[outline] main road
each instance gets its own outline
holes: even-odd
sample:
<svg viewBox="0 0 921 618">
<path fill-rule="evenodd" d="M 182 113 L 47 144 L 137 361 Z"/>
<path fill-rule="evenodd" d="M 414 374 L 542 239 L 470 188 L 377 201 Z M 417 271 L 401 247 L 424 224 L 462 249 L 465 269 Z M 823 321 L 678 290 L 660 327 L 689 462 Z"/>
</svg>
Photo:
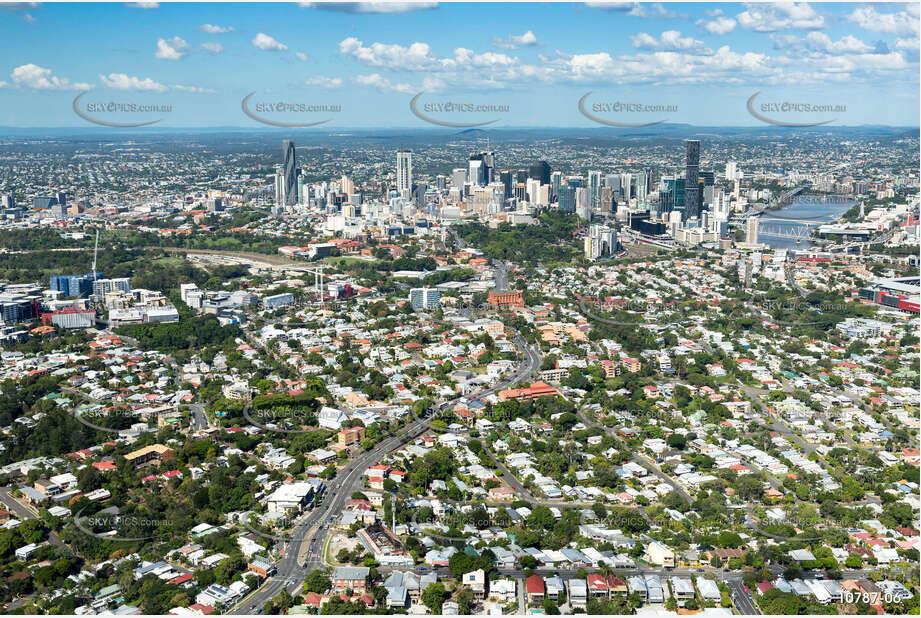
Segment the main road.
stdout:
<svg viewBox="0 0 921 618">
<path fill-rule="evenodd" d="M 328 485 L 318 506 L 297 520 L 295 526 L 286 539 L 276 539 L 283 545 L 283 554 L 276 566 L 276 574 L 265 581 L 262 586 L 242 601 L 229 613 L 237 615 L 251 614 L 286 589 L 289 593 L 294 594 L 307 574 L 315 569 L 324 568 L 323 552 L 330 525 L 336 516 L 341 512 L 353 493 L 361 489 L 363 482 L 363 472 L 387 454 L 416 438 L 426 431 L 435 417 L 435 409 L 430 409 L 397 432 L 376 445 L 372 449 L 353 458 Z M 505 388 L 536 373 L 540 367 L 541 357 L 538 347 L 529 345 L 520 334 L 515 333 L 512 338 L 525 357 L 518 369 L 493 385 L 470 396 L 484 396 Z M 436 410 L 441 411 L 449 408 L 461 398 L 439 404 Z"/>
</svg>

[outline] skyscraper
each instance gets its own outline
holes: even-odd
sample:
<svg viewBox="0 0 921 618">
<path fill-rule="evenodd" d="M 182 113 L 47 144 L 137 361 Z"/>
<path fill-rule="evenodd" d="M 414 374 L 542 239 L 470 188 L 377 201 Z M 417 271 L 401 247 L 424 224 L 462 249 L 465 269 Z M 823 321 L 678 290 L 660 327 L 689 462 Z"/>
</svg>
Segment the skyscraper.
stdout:
<svg viewBox="0 0 921 618">
<path fill-rule="evenodd" d="M 592 211 L 595 212 L 600 210 L 600 206 L 602 179 L 602 171 L 589 171 L 588 180 L 588 187 L 590 194 L 589 199 Z"/>
<path fill-rule="evenodd" d="M 529 178 L 539 180 L 541 184 L 551 184 L 551 169 L 549 164 L 543 160 L 536 160 L 529 166 L 529 170 L 528 172 Z"/>
<path fill-rule="evenodd" d="M 412 152 L 409 150 L 399 150 L 397 154 L 397 171 L 396 169 L 397 190 L 403 198 L 410 198 L 412 189 Z"/>
<path fill-rule="evenodd" d="M 746 221 L 746 244 L 750 245 L 754 245 L 758 244 L 758 233 L 759 221 L 757 217 L 749 217 Z"/>
<path fill-rule="evenodd" d="M 698 217 L 700 209 L 699 166 L 700 144 L 699 140 L 687 140 L 687 147 L 686 173 L 685 192 L 686 196 L 685 203 L 685 220 Z"/>
<path fill-rule="evenodd" d="M 283 140 L 283 179 L 282 183 L 284 204 L 287 206 L 293 206 L 297 204 L 297 173 L 295 147 L 293 140 Z"/>
<path fill-rule="evenodd" d="M 471 177 L 467 179 L 473 184 L 488 184 L 494 181 L 495 163 L 494 153 L 490 151 L 485 152 L 470 154 L 469 163 L 469 168 L 471 171 Z M 479 170 L 479 181 L 473 177 L 474 161 L 480 161 Z"/>
</svg>

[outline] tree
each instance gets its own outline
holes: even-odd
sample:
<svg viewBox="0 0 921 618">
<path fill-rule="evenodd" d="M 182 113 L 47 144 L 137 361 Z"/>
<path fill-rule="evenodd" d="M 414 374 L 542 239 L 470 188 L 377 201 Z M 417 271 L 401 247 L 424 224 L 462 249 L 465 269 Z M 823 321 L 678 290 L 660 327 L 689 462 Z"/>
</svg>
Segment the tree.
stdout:
<svg viewBox="0 0 921 618">
<path fill-rule="evenodd" d="M 331 580 L 325 571 L 318 569 L 313 571 L 305 578 L 304 585 L 305 592 L 312 592 L 322 594 L 331 588 Z"/>
<path fill-rule="evenodd" d="M 446 591 L 444 585 L 440 582 L 435 582 L 428 585 L 422 594 L 422 602 L 430 609 L 433 614 L 441 614 L 442 605 L 446 597 Z"/>
</svg>

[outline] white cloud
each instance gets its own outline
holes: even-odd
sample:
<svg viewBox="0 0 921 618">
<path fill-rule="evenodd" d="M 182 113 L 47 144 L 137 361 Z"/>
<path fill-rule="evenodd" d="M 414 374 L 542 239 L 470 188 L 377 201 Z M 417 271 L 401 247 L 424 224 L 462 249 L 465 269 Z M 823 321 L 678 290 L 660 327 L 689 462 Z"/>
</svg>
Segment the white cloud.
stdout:
<svg viewBox="0 0 921 618">
<path fill-rule="evenodd" d="M 391 91 L 409 94 L 417 92 L 417 89 L 413 88 L 410 84 L 404 83 L 394 83 L 376 73 L 368 75 L 357 75 L 354 80 L 360 85 L 374 87 L 382 91 Z"/>
<path fill-rule="evenodd" d="M 339 43 L 339 53 L 352 56 L 362 63 L 372 66 L 396 69 L 417 70 L 423 70 L 437 66 L 439 62 L 437 58 L 430 53 L 430 47 L 427 43 L 416 42 L 407 47 L 395 44 L 374 43 L 366 47 L 361 40 L 354 37 L 348 37 Z"/>
<path fill-rule="evenodd" d="M 659 39 L 646 33 L 640 33 L 630 36 L 631 41 L 637 49 L 660 51 L 687 51 L 697 53 L 713 53 L 701 41 L 688 37 L 681 37 L 681 32 L 674 30 L 670 30 L 662 33 Z"/>
<path fill-rule="evenodd" d="M 401 13 L 413 11 L 434 9 L 438 6 L 438 2 L 422 1 L 410 2 L 367 1 L 369 2 L 300 2 L 301 7 L 331 11 L 351 13 Z"/>
<path fill-rule="evenodd" d="M 211 34 L 220 34 L 232 32 L 235 30 L 233 26 L 220 26 L 206 23 L 201 25 L 198 29 L 203 32 Z"/>
<path fill-rule="evenodd" d="M 911 3 L 906 5 L 906 10 L 895 13 L 881 13 L 871 6 L 860 7 L 854 10 L 846 19 L 851 22 L 866 30 L 889 34 L 911 36 L 917 36 L 919 30 L 918 5 Z"/>
<path fill-rule="evenodd" d="M 295 55 L 298 60 L 306 62 L 308 59 L 308 55 L 302 52 L 295 52 Z"/>
<path fill-rule="evenodd" d="M 812 31 L 802 38 L 795 35 L 771 33 L 770 37 L 776 49 L 786 49 L 809 52 L 816 54 L 863 54 L 873 52 L 873 47 L 851 35 L 847 35 L 835 42 L 824 32 Z"/>
<path fill-rule="evenodd" d="M 81 82 L 72 83 L 67 79 L 54 76 L 51 70 L 30 63 L 14 68 L 10 76 L 13 85 L 38 90 L 87 90 L 91 88 L 90 84 Z"/>
<path fill-rule="evenodd" d="M 794 3 L 752 4 L 747 5 L 747 10 L 737 15 L 737 22 L 744 28 L 761 32 L 771 32 L 789 29 L 820 29 L 825 27 L 824 17 L 820 15 L 806 2 Z"/>
<path fill-rule="evenodd" d="M 497 47 L 505 49 L 515 49 L 521 47 L 534 46 L 538 45 L 538 39 L 531 30 L 529 30 L 521 35 L 513 35 L 506 39 L 496 38 L 493 39 L 493 43 Z"/>
<path fill-rule="evenodd" d="M 919 51 L 919 37 L 913 37 L 911 38 L 898 38 L 894 45 L 896 49 L 909 52 L 914 52 L 916 55 Z"/>
<path fill-rule="evenodd" d="M 202 49 L 209 52 L 213 54 L 218 54 L 223 52 L 224 48 L 222 44 L 214 42 L 207 42 L 201 44 Z"/>
<path fill-rule="evenodd" d="M 340 77 L 332 78 L 324 76 L 316 76 L 309 78 L 305 81 L 306 85 L 329 89 L 338 88 L 343 85 L 343 81 Z"/>
<path fill-rule="evenodd" d="M 129 2 L 124 5 L 133 8 L 150 9 L 159 8 L 159 2 L 151 1 L 145 1 L 143 2 Z"/>
<path fill-rule="evenodd" d="M 587 7 L 610 11 L 622 12 L 631 16 L 645 18 L 673 18 L 677 16 L 674 12 L 668 10 L 660 3 L 643 3 L 632 1 L 623 2 L 619 1 L 590 1 L 585 3 Z"/>
<path fill-rule="evenodd" d="M 702 20 L 698 20 L 697 25 L 712 34 L 719 35 L 727 34 L 733 31 L 737 24 L 736 20 L 732 18 L 717 15 L 712 21 Z"/>
<path fill-rule="evenodd" d="M 159 38 L 157 42 L 157 50 L 154 57 L 161 59 L 174 60 L 178 60 L 185 56 L 188 52 L 189 47 L 188 42 L 177 36 L 170 39 Z"/>
<path fill-rule="evenodd" d="M 194 86 L 179 85 L 177 84 L 171 87 L 177 91 L 190 93 L 209 94 L 213 94 L 217 92 L 213 89 Z"/>
<path fill-rule="evenodd" d="M 159 83 L 150 78 L 146 78 L 142 79 L 122 73 L 110 73 L 108 76 L 104 75 L 98 75 L 104 85 L 110 88 L 121 90 L 156 92 L 165 92 L 169 89 L 164 85 Z"/>
<path fill-rule="evenodd" d="M 288 49 L 287 45 L 283 44 L 267 34 L 260 32 L 251 41 L 252 45 L 262 50 L 269 51 L 285 51 Z"/>
</svg>

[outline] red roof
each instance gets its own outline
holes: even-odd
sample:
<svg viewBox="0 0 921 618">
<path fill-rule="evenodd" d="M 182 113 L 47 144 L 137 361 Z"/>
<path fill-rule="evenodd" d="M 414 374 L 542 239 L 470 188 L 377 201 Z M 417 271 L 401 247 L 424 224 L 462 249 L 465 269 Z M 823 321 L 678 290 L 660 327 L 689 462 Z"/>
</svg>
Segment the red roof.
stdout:
<svg viewBox="0 0 921 618">
<path fill-rule="evenodd" d="M 544 594 L 546 590 L 543 578 L 538 575 L 532 575 L 526 579 L 526 592 L 529 594 Z"/>
<path fill-rule="evenodd" d="M 600 575 L 592 573 L 586 576 L 587 585 L 590 590 L 607 591 L 608 587 L 603 577 Z"/>
<path fill-rule="evenodd" d="M 168 580 L 168 583 L 176 585 L 184 583 L 193 579 L 193 574 L 187 573 Z"/>
</svg>

